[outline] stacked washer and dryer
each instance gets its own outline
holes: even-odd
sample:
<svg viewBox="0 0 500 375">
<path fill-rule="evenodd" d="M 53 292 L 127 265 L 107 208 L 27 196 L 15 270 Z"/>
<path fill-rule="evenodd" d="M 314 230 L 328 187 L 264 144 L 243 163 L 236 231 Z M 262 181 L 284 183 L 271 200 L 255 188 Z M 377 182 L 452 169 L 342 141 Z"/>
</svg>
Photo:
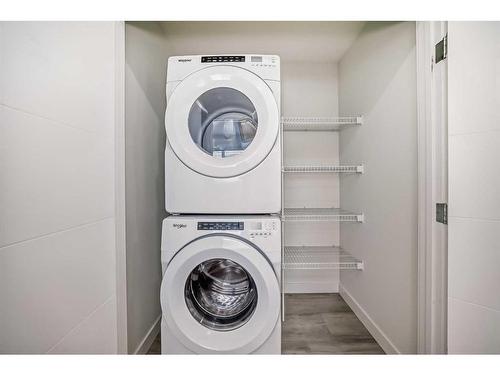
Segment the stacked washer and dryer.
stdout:
<svg viewBox="0 0 500 375">
<path fill-rule="evenodd" d="M 165 156 L 166 211 L 170 214 L 163 222 L 161 258 L 163 277 L 161 288 L 162 323 L 161 328 L 162 354 L 212 353 L 240 353 L 281 354 L 280 290 L 281 268 L 281 165 L 282 161 L 280 137 L 280 61 L 277 55 L 220 55 L 215 56 L 181 56 L 169 58 L 167 74 L 167 106 L 165 120 L 167 138 Z"/>
</svg>

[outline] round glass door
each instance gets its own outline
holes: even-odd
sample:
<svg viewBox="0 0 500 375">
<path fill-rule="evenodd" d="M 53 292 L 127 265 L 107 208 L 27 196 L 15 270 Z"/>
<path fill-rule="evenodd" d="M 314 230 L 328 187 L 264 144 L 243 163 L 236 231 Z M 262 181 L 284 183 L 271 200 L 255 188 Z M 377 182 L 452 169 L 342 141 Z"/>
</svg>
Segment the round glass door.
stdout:
<svg viewBox="0 0 500 375">
<path fill-rule="evenodd" d="M 239 328 L 250 319 L 257 305 L 257 290 L 254 280 L 242 266 L 228 259 L 213 259 L 200 263 L 190 274 L 185 285 L 185 301 L 189 311 L 195 320 L 205 327 L 219 331 L 227 331 Z"/>
<path fill-rule="evenodd" d="M 161 287 L 160 298 L 164 322 L 170 333 L 188 349 L 196 353 L 250 353 L 260 346 L 274 330 L 280 313 L 280 293 L 279 282 L 272 263 L 260 250 L 252 244 L 232 236 L 218 234 L 205 236 L 189 243 L 175 254 L 166 267 Z"/>
<path fill-rule="evenodd" d="M 168 144 L 179 160 L 190 169 L 205 176 L 220 178 L 234 177 L 248 172 L 259 165 L 267 156 L 275 146 L 279 133 L 279 107 L 273 92 L 264 80 L 253 73 L 241 68 L 226 66 L 219 66 L 202 69 L 190 75 L 177 85 L 168 100 L 165 117 L 166 132 Z"/>
<path fill-rule="evenodd" d="M 250 99 L 239 91 L 228 87 L 219 87 L 207 91 L 197 98 L 190 110 L 188 118 L 188 126 L 191 137 L 196 145 L 207 154 L 219 158 L 225 158 L 240 154 L 250 145 L 256 135 L 258 123 L 257 112 Z"/>
</svg>

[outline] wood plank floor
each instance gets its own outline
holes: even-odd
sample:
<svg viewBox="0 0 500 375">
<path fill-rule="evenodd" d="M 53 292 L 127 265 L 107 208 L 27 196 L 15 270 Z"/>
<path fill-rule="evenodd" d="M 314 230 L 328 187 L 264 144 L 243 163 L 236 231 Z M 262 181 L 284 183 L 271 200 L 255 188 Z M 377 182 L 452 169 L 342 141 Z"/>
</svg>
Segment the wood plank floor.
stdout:
<svg viewBox="0 0 500 375">
<path fill-rule="evenodd" d="M 287 294 L 285 298 L 285 321 L 282 326 L 282 354 L 384 354 L 384 352 L 339 294 Z"/>
<path fill-rule="evenodd" d="M 282 354 L 384 354 L 384 352 L 339 294 L 287 294 L 285 298 L 285 313 L 286 319 L 282 326 Z M 161 354 L 161 348 L 160 335 L 158 335 L 147 354 Z"/>
<path fill-rule="evenodd" d="M 161 334 L 158 334 L 148 352 L 146 353 L 149 354 L 161 354 Z"/>
</svg>

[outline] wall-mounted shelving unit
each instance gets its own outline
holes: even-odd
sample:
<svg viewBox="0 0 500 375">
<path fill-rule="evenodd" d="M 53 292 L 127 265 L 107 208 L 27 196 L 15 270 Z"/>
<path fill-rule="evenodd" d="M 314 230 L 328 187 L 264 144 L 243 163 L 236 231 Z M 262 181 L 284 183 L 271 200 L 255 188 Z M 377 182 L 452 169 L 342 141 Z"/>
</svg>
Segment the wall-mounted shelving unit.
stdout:
<svg viewBox="0 0 500 375">
<path fill-rule="evenodd" d="M 284 258 L 285 260 L 284 269 L 291 270 L 331 269 L 358 270 L 363 270 L 363 262 L 357 259 L 340 247 L 332 246 L 284 246 Z"/>
<path fill-rule="evenodd" d="M 338 131 L 351 126 L 358 126 L 363 124 L 363 116 L 358 116 L 356 117 L 282 117 L 282 127 L 284 131 Z"/>
<path fill-rule="evenodd" d="M 346 222 L 364 222 L 364 215 L 359 213 L 354 213 L 338 208 L 284 208 L 282 216 L 282 220 L 286 222 L 289 221 L 323 221 Z"/>
<path fill-rule="evenodd" d="M 330 165 L 321 163 L 317 165 L 300 164 L 284 165 L 282 172 L 283 201 L 282 218 L 283 223 L 294 222 L 344 222 L 361 223 L 365 220 L 363 213 L 354 213 L 339 208 L 325 207 L 285 207 L 284 190 L 285 174 L 343 173 L 360 174 L 364 173 L 364 166 L 360 164 L 356 165 Z M 345 250 L 335 246 L 289 246 L 285 244 L 285 229 L 283 225 L 282 280 L 283 286 L 285 281 L 285 271 L 290 270 L 362 270 L 364 266 L 362 261 L 355 258 Z M 363 116 L 353 116 L 351 117 L 282 117 L 282 133 L 281 138 L 284 142 L 284 132 L 337 131 L 363 125 Z"/>
<path fill-rule="evenodd" d="M 363 165 L 292 165 L 283 167 L 283 173 L 364 173 L 364 169 Z"/>
</svg>

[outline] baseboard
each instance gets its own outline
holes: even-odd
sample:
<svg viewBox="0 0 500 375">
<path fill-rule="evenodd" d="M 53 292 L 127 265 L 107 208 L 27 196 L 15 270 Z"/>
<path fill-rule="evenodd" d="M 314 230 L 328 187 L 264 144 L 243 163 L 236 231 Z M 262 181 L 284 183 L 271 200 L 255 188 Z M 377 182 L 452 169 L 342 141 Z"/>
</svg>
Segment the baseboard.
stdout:
<svg viewBox="0 0 500 375">
<path fill-rule="evenodd" d="M 363 324 L 374 338 L 377 342 L 387 354 L 402 354 L 397 348 L 390 340 L 387 336 L 355 299 L 341 284 L 339 290 L 341 296 L 353 311 L 358 318 Z"/>
<path fill-rule="evenodd" d="M 134 354 L 146 354 L 149 350 L 154 340 L 159 333 L 160 332 L 161 314 L 160 315 L 155 321 L 151 327 L 134 352 Z"/>
</svg>

